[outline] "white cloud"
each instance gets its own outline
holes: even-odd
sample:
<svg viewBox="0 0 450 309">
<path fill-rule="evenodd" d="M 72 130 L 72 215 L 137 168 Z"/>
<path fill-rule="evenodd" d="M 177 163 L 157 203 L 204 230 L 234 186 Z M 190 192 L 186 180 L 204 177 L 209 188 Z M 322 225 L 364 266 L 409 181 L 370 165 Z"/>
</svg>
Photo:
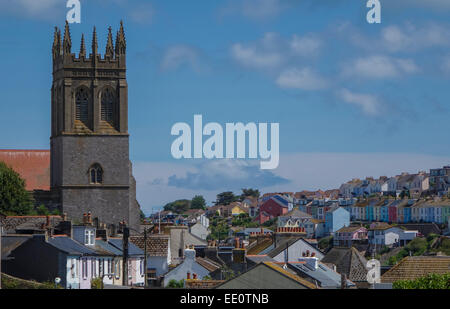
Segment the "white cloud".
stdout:
<svg viewBox="0 0 450 309">
<path fill-rule="evenodd" d="M 315 55 L 318 51 L 322 45 L 322 41 L 317 37 L 313 35 L 309 35 L 302 37 L 295 35 L 294 35 L 290 43 L 291 48 L 294 53 L 303 56 L 308 56 Z"/>
<path fill-rule="evenodd" d="M 434 47 L 450 46 L 450 32 L 447 27 L 435 23 L 431 23 L 427 25 L 419 26 L 419 27 L 409 23 L 401 27 L 395 25 L 384 28 L 381 33 L 382 43 L 387 50 L 395 52 L 400 51 L 410 51 Z"/>
<path fill-rule="evenodd" d="M 47 20 L 48 19 L 55 19 L 55 15 L 64 14 L 63 10 L 65 10 L 67 1 L 61 0 L 13 0 L 15 1 L 7 0 L 0 0 L 0 13 L 12 14 L 23 17 L 28 18 Z"/>
<path fill-rule="evenodd" d="M 259 51 L 254 47 L 246 47 L 241 44 L 234 44 L 231 49 L 232 57 L 242 65 L 247 67 L 259 69 L 264 69 L 278 67 L 282 62 L 281 55 L 275 52 Z"/>
<path fill-rule="evenodd" d="M 317 90 L 325 88 L 328 84 L 326 80 L 319 76 L 309 68 L 299 69 L 295 68 L 285 70 L 281 73 L 276 81 L 277 85 L 282 88 L 289 88 L 307 90 Z"/>
<path fill-rule="evenodd" d="M 347 89 L 343 89 L 338 92 L 338 97 L 346 103 L 356 106 L 361 109 L 364 114 L 371 116 L 375 116 L 380 114 L 380 109 L 382 105 L 378 98 L 372 95 L 368 94 L 355 93 L 350 91 Z"/>
<path fill-rule="evenodd" d="M 248 68 L 261 69 L 279 69 L 284 65 L 291 65 L 296 64 L 300 61 L 304 60 L 303 57 L 311 57 L 316 56 L 323 44 L 321 39 L 316 35 L 312 34 L 308 34 L 304 36 L 294 35 L 290 39 L 284 38 L 279 34 L 274 32 L 268 32 L 260 39 L 254 42 L 250 42 L 246 44 L 240 43 L 233 44 L 231 48 L 231 56 L 240 64 Z"/>
<path fill-rule="evenodd" d="M 220 10 L 220 15 L 240 15 L 251 20 L 258 21 L 265 20 L 276 17 L 282 12 L 287 9 L 291 7 L 292 2 L 288 0 L 229 0 Z"/>
<path fill-rule="evenodd" d="M 412 74 L 417 72 L 420 70 L 412 59 L 400 59 L 378 55 L 359 58 L 350 63 L 346 64 L 343 70 L 343 76 L 357 76 L 367 78 L 391 78 L 398 77 L 404 74 Z"/>
<path fill-rule="evenodd" d="M 162 59 L 161 66 L 162 70 L 167 71 L 177 70 L 179 68 L 184 65 L 188 65 L 195 71 L 199 72 L 205 69 L 204 65 L 200 62 L 199 52 L 194 48 L 189 46 L 183 45 L 177 45 L 168 48 L 165 52 Z"/>
<path fill-rule="evenodd" d="M 134 7 L 130 10 L 129 15 L 132 21 L 142 24 L 148 24 L 152 23 L 153 20 L 155 15 L 155 11 L 152 5 L 148 3 L 147 3 L 136 6 L 131 6 Z"/>
</svg>

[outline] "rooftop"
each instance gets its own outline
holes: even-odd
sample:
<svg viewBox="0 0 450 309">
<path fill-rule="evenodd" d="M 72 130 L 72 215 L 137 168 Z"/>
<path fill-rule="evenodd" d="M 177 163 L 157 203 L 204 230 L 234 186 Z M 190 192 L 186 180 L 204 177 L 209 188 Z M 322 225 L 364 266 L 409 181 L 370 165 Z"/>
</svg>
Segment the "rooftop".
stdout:
<svg viewBox="0 0 450 309">
<path fill-rule="evenodd" d="M 25 181 L 25 186 L 27 191 L 40 190 L 50 190 L 50 150 L 0 150 L 0 161 L 4 162 L 21 176 Z"/>
</svg>

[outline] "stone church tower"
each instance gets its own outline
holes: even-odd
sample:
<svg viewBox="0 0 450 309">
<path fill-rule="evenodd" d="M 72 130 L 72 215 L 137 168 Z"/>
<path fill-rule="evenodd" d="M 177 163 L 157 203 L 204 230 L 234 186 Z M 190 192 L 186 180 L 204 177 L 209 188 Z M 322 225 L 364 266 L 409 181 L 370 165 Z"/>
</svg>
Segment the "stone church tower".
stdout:
<svg viewBox="0 0 450 309">
<path fill-rule="evenodd" d="M 76 221 L 81 219 L 84 213 L 90 212 L 103 223 L 118 225 L 123 219 L 131 227 L 138 230 L 140 220 L 139 205 L 136 199 L 136 187 L 129 156 L 128 111 L 128 88 L 126 76 L 126 40 L 122 21 L 114 44 L 110 26 L 108 35 L 105 56 L 99 54 L 97 36 L 94 26 L 91 51 L 87 56 L 84 35 L 82 36 L 79 55 L 72 53 L 72 43 L 69 26 L 66 21 L 63 41 L 59 28 L 55 29 L 52 52 L 53 58 L 53 78 L 51 106 L 51 161 L 50 176 L 51 190 L 57 205 L 71 219 Z"/>
</svg>

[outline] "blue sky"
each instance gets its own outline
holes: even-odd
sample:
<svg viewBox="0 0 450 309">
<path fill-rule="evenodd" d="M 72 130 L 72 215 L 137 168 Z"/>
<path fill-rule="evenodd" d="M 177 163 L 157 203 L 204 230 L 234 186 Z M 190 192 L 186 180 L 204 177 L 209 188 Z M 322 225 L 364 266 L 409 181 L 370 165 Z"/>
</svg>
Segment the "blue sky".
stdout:
<svg viewBox="0 0 450 309">
<path fill-rule="evenodd" d="M 178 198 L 190 198 L 199 192 L 211 202 L 218 192 L 256 186 L 263 192 L 275 190 L 292 191 L 333 188 L 352 177 L 392 175 L 405 171 L 414 172 L 450 163 L 450 145 L 448 141 L 450 129 L 450 2 L 445 0 L 398 0 L 382 1 L 382 24 L 367 24 L 365 1 L 359 0 L 230 0 L 214 1 L 82 0 L 82 23 L 71 25 L 73 48 L 78 53 L 81 33 L 85 33 L 89 47 L 94 24 L 99 36 L 100 50 L 104 51 L 108 26 L 118 29 L 120 19 L 124 19 L 128 48 L 128 58 L 130 154 L 138 184 L 138 198 L 145 212 Z M 50 128 L 51 47 L 54 26 L 63 27 L 66 13 L 65 0 L 0 0 L 0 54 L 4 74 L 1 81 L 0 148 L 49 149 Z M 262 171 L 253 161 L 200 161 L 172 159 L 170 149 L 173 139 L 169 131 L 176 122 L 192 123 L 194 114 L 202 114 L 204 122 L 280 122 L 280 167 L 272 171 Z"/>
</svg>

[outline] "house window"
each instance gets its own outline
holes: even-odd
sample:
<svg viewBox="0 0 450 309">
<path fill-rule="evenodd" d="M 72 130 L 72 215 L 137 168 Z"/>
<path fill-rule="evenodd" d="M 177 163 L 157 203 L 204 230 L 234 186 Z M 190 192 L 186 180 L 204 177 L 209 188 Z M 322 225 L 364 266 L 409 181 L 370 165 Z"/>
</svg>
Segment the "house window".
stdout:
<svg viewBox="0 0 450 309">
<path fill-rule="evenodd" d="M 105 261 L 104 259 L 100 259 L 99 262 L 99 275 L 102 276 L 104 275 L 104 265 Z"/>
<path fill-rule="evenodd" d="M 75 96 L 76 102 L 76 120 L 83 122 L 86 126 L 88 122 L 89 104 L 89 97 L 88 92 L 86 88 L 80 88 L 76 93 L 76 98 Z"/>
<path fill-rule="evenodd" d="M 82 276 L 85 280 L 87 277 L 87 261 L 88 260 L 84 259 L 82 261 Z"/>
<path fill-rule="evenodd" d="M 115 98 L 113 92 L 110 88 L 106 88 L 103 92 L 101 96 L 101 120 L 107 122 L 112 125 L 113 125 L 113 109 Z"/>
<path fill-rule="evenodd" d="M 128 261 L 128 278 L 131 279 L 132 279 L 132 266 L 131 261 Z"/>
<path fill-rule="evenodd" d="M 93 184 L 102 184 L 103 180 L 103 170 L 99 164 L 93 164 L 89 170 L 90 183 Z"/>
<path fill-rule="evenodd" d="M 77 260 L 75 259 L 71 259 L 71 276 L 72 278 L 76 278 L 77 274 Z"/>
<path fill-rule="evenodd" d="M 94 231 L 90 229 L 86 229 L 88 230 L 85 230 L 85 245 L 94 245 Z"/>
<path fill-rule="evenodd" d="M 117 279 L 120 278 L 121 269 L 120 268 L 120 261 L 116 261 L 115 266 L 115 275 Z"/>
<path fill-rule="evenodd" d="M 140 275 L 143 276 L 144 276 L 144 261 L 142 258 L 140 261 Z"/>
</svg>

